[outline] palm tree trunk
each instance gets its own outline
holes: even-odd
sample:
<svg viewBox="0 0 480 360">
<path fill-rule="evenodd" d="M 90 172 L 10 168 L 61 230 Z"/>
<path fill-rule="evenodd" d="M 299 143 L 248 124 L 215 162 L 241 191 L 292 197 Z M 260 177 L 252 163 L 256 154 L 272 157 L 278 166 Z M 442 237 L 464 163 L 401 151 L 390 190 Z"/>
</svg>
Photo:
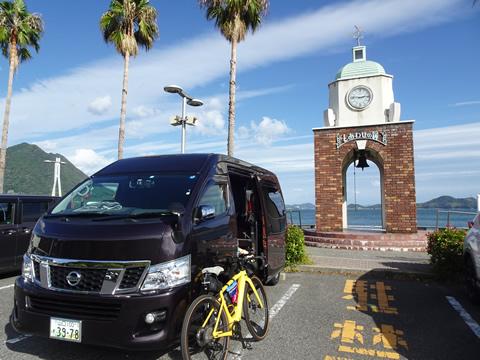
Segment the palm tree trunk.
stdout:
<svg viewBox="0 0 480 360">
<path fill-rule="evenodd" d="M 229 102 L 229 107 L 228 130 L 228 137 L 227 141 L 228 155 L 233 157 L 234 151 L 234 138 L 235 116 L 235 101 L 236 79 L 236 59 L 237 41 L 235 37 L 233 37 L 232 42 L 231 58 L 230 65 L 230 79 Z"/>
<path fill-rule="evenodd" d="M 130 56 L 127 50 L 124 57 L 125 60 L 124 65 L 123 85 L 122 94 L 121 111 L 120 126 L 119 131 L 118 154 L 118 158 L 119 160 L 123 158 L 124 137 L 125 135 L 125 121 L 126 115 L 127 95 L 128 81 L 129 63 L 129 58 Z"/>
<path fill-rule="evenodd" d="M 12 47 L 10 44 L 9 69 L 9 73 L 7 93 L 5 109 L 4 120 L 2 134 L 0 154 L 0 193 L 4 193 L 4 179 L 6 163 L 6 152 L 8 135 L 9 121 L 11 102 L 13 82 L 13 78 L 15 70 L 15 64 L 14 57 L 18 55 L 16 55 L 16 47 Z"/>
</svg>

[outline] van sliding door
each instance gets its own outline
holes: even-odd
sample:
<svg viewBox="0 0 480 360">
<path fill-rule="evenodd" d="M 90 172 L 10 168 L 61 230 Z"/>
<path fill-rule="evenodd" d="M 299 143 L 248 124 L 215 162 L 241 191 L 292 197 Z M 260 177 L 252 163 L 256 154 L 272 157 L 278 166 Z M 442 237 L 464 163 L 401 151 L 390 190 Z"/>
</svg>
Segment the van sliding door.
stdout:
<svg viewBox="0 0 480 360">
<path fill-rule="evenodd" d="M 260 180 L 260 182 L 262 197 L 265 222 L 264 237 L 265 235 L 268 258 L 268 275 L 269 277 L 274 275 L 282 269 L 285 264 L 285 241 L 286 219 L 286 211 L 283 197 L 277 185 L 273 182 Z"/>
</svg>

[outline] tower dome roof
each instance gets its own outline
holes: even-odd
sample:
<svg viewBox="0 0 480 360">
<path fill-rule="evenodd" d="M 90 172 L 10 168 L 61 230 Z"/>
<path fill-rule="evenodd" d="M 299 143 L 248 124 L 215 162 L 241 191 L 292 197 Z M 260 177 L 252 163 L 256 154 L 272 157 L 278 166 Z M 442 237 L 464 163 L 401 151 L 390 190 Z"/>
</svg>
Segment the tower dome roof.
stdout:
<svg viewBox="0 0 480 360">
<path fill-rule="evenodd" d="M 382 75 L 386 74 L 383 66 L 376 62 L 367 60 L 361 61 L 355 61 L 348 64 L 339 69 L 335 76 L 335 80 L 363 77 L 378 75 Z"/>
</svg>

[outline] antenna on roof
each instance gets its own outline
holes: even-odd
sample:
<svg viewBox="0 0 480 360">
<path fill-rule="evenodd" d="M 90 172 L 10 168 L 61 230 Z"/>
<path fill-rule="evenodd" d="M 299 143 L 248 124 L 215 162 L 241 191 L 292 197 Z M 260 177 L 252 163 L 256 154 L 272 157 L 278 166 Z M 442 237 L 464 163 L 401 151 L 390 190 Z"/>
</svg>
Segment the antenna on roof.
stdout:
<svg viewBox="0 0 480 360">
<path fill-rule="evenodd" d="M 357 42 L 357 46 L 360 46 L 360 39 L 362 39 L 364 38 L 361 34 L 366 32 L 359 27 L 355 25 L 353 26 L 357 29 L 356 30 L 355 32 L 351 32 L 350 35 L 353 35 L 353 38 L 355 38 Z"/>
</svg>

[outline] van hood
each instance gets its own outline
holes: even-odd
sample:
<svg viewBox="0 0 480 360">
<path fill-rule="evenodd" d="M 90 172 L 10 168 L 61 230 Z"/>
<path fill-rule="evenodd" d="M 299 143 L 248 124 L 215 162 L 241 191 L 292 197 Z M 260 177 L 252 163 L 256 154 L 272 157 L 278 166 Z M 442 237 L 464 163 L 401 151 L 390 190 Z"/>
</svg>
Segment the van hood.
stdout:
<svg viewBox="0 0 480 360">
<path fill-rule="evenodd" d="M 35 226 L 29 250 L 32 254 L 63 259 L 101 261 L 127 261 L 148 260 L 153 264 L 165 262 L 181 256 L 181 247 L 172 240 L 172 229 L 169 222 L 161 221 L 158 218 L 138 221 L 121 220 L 102 222 L 95 221 L 91 218 L 41 218 Z"/>
</svg>

